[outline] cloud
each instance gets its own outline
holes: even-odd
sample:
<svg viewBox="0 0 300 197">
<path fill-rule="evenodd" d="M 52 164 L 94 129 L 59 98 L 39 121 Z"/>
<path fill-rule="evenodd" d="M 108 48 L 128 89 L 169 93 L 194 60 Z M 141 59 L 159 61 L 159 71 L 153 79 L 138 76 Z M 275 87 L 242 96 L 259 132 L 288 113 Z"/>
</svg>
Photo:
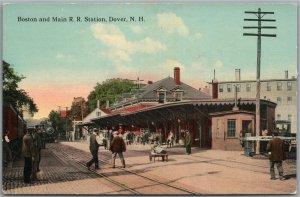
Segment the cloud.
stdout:
<svg viewBox="0 0 300 197">
<path fill-rule="evenodd" d="M 146 53 L 155 53 L 162 50 L 166 50 L 167 47 L 163 44 L 162 44 L 158 41 L 152 40 L 152 39 L 148 37 L 138 42 L 133 42 L 134 48 L 137 52 L 138 51 Z"/>
<path fill-rule="evenodd" d="M 123 50 L 109 50 L 111 51 L 103 52 L 99 52 L 100 56 L 105 57 L 107 57 L 115 61 L 124 61 L 128 62 L 131 61 L 130 55 L 125 51 Z"/>
<path fill-rule="evenodd" d="M 137 41 L 129 41 L 121 30 L 117 26 L 109 24 L 95 24 L 91 26 L 94 37 L 110 48 L 108 52 L 102 52 L 101 55 L 106 56 L 113 60 L 114 62 L 131 61 L 130 55 L 136 53 L 145 53 L 150 54 L 159 52 L 167 49 L 167 47 L 163 44 L 158 41 L 152 39 L 148 37 L 144 39 Z"/>
<path fill-rule="evenodd" d="M 135 26 L 130 26 L 131 29 L 133 33 L 141 33 L 142 29 L 140 26 L 139 26 L 133 25 Z"/>
<path fill-rule="evenodd" d="M 158 24 L 158 25 L 166 34 L 170 34 L 177 33 L 183 36 L 187 36 L 189 34 L 189 30 L 184 23 L 182 19 L 183 18 L 177 17 L 175 13 L 164 13 L 160 14 L 157 14 Z"/>
</svg>

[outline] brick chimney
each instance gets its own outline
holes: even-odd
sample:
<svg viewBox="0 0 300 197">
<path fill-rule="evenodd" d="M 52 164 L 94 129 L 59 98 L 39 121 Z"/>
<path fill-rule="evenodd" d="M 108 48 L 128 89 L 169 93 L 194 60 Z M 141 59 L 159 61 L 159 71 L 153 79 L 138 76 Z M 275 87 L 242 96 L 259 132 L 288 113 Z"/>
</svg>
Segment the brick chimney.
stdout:
<svg viewBox="0 0 300 197">
<path fill-rule="evenodd" d="M 174 67 L 174 77 L 175 83 L 176 85 L 180 85 L 180 68 L 178 67 Z"/>
<path fill-rule="evenodd" d="M 285 79 L 288 79 L 288 70 L 285 70 Z"/>
<path fill-rule="evenodd" d="M 100 109 L 100 100 L 97 100 L 97 108 Z"/>
<path fill-rule="evenodd" d="M 215 68 L 214 71 L 214 77 L 212 81 L 212 98 L 217 99 L 218 97 L 218 81 L 215 77 Z"/>
</svg>

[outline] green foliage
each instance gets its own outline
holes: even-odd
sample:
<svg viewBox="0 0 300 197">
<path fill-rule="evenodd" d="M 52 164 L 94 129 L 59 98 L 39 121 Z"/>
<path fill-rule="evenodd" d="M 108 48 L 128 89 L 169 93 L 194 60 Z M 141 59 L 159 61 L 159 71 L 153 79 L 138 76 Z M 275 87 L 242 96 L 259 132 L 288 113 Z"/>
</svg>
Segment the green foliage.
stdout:
<svg viewBox="0 0 300 197">
<path fill-rule="evenodd" d="M 105 107 L 106 105 L 106 101 L 108 100 L 111 104 L 115 103 L 115 99 L 117 95 L 128 92 L 133 88 L 135 88 L 136 85 L 131 81 L 126 79 L 109 79 L 100 84 L 98 82 L 96 86 L 95 86 L 93 91 L 89 93 L 88 100 L 88 107 L 90 111 L 94 110 L 96 108 L 97 104 L 97 100 L 100 100 L 100 107 Z"/>
<path fill-rule="evenodd" d="M 14 108 L 20 109 L 24 106 L 28 106 L 29 110 L 29 114 L 33 116 L 34 113 L 38 112 L 38 110 L 37 106 L 32 99 L 25 90 L 21 89 L 19 89 L 18 83 L 22 81 L 21 80 L 25 78 L 25 77 L 14 72 L 14 70 L 11 66 L 11 65 L 4 61 L 3 62 L 3 96 L 4 100 L 12 104 Z M 21 114 L 22 116 L 22 112 L 20 112 Z"/>
<path fill-rule="evenodd" d="M 80 102 L 72 103 L 71 109 L 70 112 L 70 116 L 72 119 L 79 120 L 83 120 L 81 119 L 85 117 L 89 114 L 88 105 L 87 107 L 87 103 L 83 98 L 82 102 Z"/>
<path fill-rule="evenodd" d="M 58 133 L 65 133 L 65 131 L 69 131 L 71 128 L 71 120 L 68 120 L 70 119 L 60 117 L 60 114 L 57 112 L 52 110 L 49 115 L 48 117 L 55 132 Z"/>
</svg>

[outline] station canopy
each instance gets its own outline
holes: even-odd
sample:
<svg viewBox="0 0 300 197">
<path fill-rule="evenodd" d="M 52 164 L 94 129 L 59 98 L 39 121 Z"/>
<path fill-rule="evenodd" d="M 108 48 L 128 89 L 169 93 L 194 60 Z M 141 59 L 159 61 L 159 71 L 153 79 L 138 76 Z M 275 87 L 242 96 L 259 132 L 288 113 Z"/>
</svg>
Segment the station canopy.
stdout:
<svg viewBox="0 0 300 197">
<path fill-rule="evenodd" d="M 159 122 L 170 121 L 177 121 L 190 119 L 195 117 L 195 114 L 211 118 L 209 114 L 219 112 L 230 111 L 234 107 L 235 103 L 234 99 L 210 99 L 208 100 L 200 100 L 186 101 L 174 102 L 156 105 L 151 106 L 143 108 L 138 108 L 134 111 L 130 110 L 128 111 L 124 110 L 104 116 L 92 119 L 91 121 L 104 128 L 119 125 L 133 125 L 139 127 L 148 126 L 151 124 L 155 124 Z M 256 99 L 238 99 L 237 105 L 240 110 L 249 111 L 255 112 L 255 107 Z M 275 103 L 265 100 L 260 100 L 261 105 L 262 107 L 267 106 L 274 108 L 277 107 Z"/>
</svg>

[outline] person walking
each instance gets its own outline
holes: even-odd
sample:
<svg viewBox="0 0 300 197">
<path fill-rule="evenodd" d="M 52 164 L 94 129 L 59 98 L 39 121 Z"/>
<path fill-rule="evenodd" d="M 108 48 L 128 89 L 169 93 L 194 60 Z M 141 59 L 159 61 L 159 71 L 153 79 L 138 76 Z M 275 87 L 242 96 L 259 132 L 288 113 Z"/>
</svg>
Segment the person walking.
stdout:
<svg viewBox="0 0 300 197">
<path fill-rule="evenodd" d="M 282 161 L 285 160 L 284 149 L 284 144 L 282 139 L 278 138 L 278 132 L 273 132 L 273 138 L 267 145 L 267 151 L 270 152 L 270 158 L 269 156 L 270 162 L 270 170 L 271 180 L 275 180 L 276 179 L 275 174 L 274 165 L 276 164 L 278 171 L 280 180 L 284 180 L 282 164 Z"/>
<path fill-rule="evenodd" d="M 23 177 L 25 183 L 31 183 L 31 179 L 30 178 L 32 171 L 32 152 L 33 140 L 30 129 L 29 131 L 28 129 L 27 132 L 24 136 L 23 138 L 22 149 L 22 154 L 24 158 L 24 162 Z"/>
<path fill-rule="evenodd" d="M 185 141 L 184 139 L 184 144 L 186 148 L 186 154 L 189 155 L 191 154 L 192 137 L 192 134 L 187 130 L 186 129 Z"/>
<path fill-rule="evenodd" d="M 90 167 L 94 162 L 95 164 L 95 168 L 96 170 L 99 169 L 98 151 L 100 144 L 101 144 L 99 135 L 98 134 L 98 129 L 94 128 L 93 131 L 92 135 L 90 137 L 90 146 L 89 146 L 91 154 L 92 154 L 92 159 L 85 165 L 89 168 L 87 169 L 90 169 Z"/>
<path fill-rule="evenodd" d="M 119 133 L 116 130 L 113 134 L 113 139 L 109 149 L 112 153 L 112 167 L 115 168 L 115 161 L 117 154 L 118 154 L 124 169 L 126 167 L 125 164 L 125 160 L 123 154 L 126 150 L 126 146 L 124 141 L 122 137 L 118 136 Z"/>
</svg>

